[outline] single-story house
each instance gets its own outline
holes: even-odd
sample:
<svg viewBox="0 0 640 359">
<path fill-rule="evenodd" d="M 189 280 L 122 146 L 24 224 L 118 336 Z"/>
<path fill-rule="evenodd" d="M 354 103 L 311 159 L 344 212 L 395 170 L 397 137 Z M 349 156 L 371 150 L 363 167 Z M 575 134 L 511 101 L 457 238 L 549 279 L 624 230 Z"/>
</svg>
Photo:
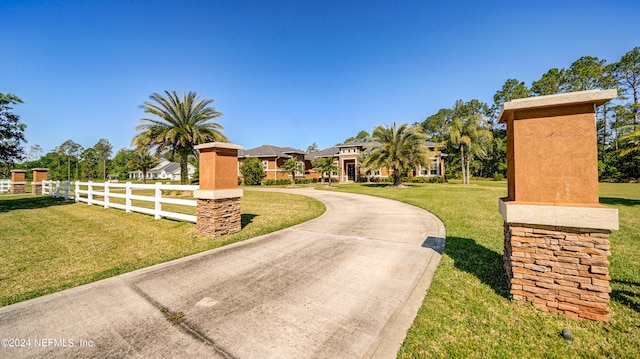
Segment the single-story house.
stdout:
<svg viewBox="0 0 640 359">
<path fill-rule="evenodd" d="M 159 164 L 153 168 L 148 170 L 146 176 L 148 180 L 180 180 L 180 164 L 178 163 L 169 161 L 165 159 L 161 159 Z M 143 180 L 143 175 L 142 171 L 138 170 L 129 172 L 129 179 L 139 180 Z M 191 179 L 196 171 L 196 167 L 188 163 L 187 165 L 188 171 L 188 178 Z"/>
<path fill-rule="evenodd" d="M 305 165 L 305 172 L 295 175 L 307 178 L 320 178 L 321 174 L 313 169 L 313 161 L 318 158 L 334 156 L 338 170 L 330 175 L 332 179 L 343 183 L 359 181 L 363 178 L 371 179 L 389 177 L 389 171 L 385 168 L 377 169 L 365 168 L 361 164 L 367 153 L 380 144 L 376 142 L 349 142 L 315 152 L 309 153 L 289 147 L 281 147 L 270 145 L 264 145 L 256 148 L 245 150 L 240 150 L 238 154 L 240 164 L 245 158 L 256 157 L 262 162 L 267 179 L 281 179 L 290 178 L 290 174 L 281 168 L 282 164 L 288 159 L 295 157 Z M 422 177 L 443 177 L 445 172 L 444 165 L 444 159 L 448 155 L 436 150 L 436 142 L 426 141 L 425 145 L 434 153 L 431 158 L 432 164 L 429 168 L 416 168 L 411 175 Z"/>
</svg>

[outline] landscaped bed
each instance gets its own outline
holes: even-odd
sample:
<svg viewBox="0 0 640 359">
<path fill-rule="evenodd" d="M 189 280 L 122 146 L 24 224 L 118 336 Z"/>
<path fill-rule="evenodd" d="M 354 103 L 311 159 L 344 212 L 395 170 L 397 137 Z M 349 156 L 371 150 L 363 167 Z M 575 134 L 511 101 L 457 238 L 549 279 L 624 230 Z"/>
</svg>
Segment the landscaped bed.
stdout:
<svg viewBox="0 0 640 359">
<path fill-rule="evenodd" d="M 640 358 L 640 250 L 640 184 L 600 184 L 600 202 L 619 210 L 620 230 L 611 234 L 610 274 L 612 287 L 609 323 L 571 319 L 558 315 L 539 311 L 530 305 L 510 301 L 508 288 L 503 278 L 502 260 L 503 246 L 503 221 L 498 211 L 498 198 L 506 196 L 506 183 L 478 181 L 471 185 L 449 184 L 412 185 L 412 188 L 390 188 L 386 185 L 342 185 L 336 190 L 375 195 L 399 200 L 427 209 L 443 220 L 447 233 L 446 247 L 439 267 L 421 309 L 400 350 L 399 357 L 506 358 L 602 358 Z M 574 339 L 570 345 L 560 336 L 563 328 L 571 329 Z"/>
<path fill-rule="evenodd" d="M 0 306 L 6 305 L 156 264 L 271 232 L 297 224 L 318 216 L 326 210 L 320 202 L 303 196 L 276 193 L 245 191 L 241 207 L 242 230 L 235 234 L 213 238 L 196 236 L 195 224 L 164 219 L 156 221 L 152 216 L 110 209 L 43 196 L 21 195 L 0 195 L 0 281 Z M 185 207 L 194 212 L 196 207 Z"/>
</svg>

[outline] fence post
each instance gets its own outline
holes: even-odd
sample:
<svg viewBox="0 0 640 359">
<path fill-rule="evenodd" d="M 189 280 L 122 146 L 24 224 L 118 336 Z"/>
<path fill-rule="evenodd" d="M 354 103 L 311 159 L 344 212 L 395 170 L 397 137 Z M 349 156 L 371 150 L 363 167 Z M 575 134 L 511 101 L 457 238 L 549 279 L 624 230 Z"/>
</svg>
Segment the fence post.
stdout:
<svg viewBox="0 0 640 359">
<path fill-rule="evenodd" d="M 199 190 L 194 191 L 194 196 L 197 200 L 196 214 L 197 218 L 196 227 L 198 234 L 208 236 L 217 236 L 234 233 L 241 230 L 241 222 L 240 201 L 244 191 L 238 188 L 238 151 L 244 147 L 235 144 L 216 142 L 199 145 L 195 147 L 199 152 L 200 170 L 200 185 Z"/>
<path fill-rule="evenodd" d="M 93 183 L 94 182 L 90 181 L 88 183 L 88 191 L 87 195 L 88 201 L 88 205 L 92 205 L 93 203 Z"/>
<path fill-rule="evenodd" d="M 65 182 L 64 195 L 64 199 L 67 200 L 69 199 L 69 192 L 70 182 L 68 181 Z"/>
<path fill-rule="evenodd" d="M 160 201 L 162 197 L 162 191 L 160 187 L 161 186 L 161 182 L 156 182 L 155 185 L 155 197 L 154 216 L 156 220 L 162 219 L 160 214 L 161 210 L 161 203 Z"/>
<path fill-rule="evenodd" d="M 132 182 L 126 182 L 125 193 L 125 210 L 126 214 L 131 212 L 132 200 L 131 198 L 132 194 L 132 187 L 131 189 Z"/>
<path fill-rule="evenodd" d="M 110 183 L 106 182 L 104 184 L 104 207 L 105 209 L 109 208 L 109 195 L 110 191 L 109 184 Z"/>
<path fill-rule="evenodd" d="M 595 115 L 597 107 L 617 97 L 617 89 L 600 91 L 595 90 L 519 99 L 505 102 L 499 117 L 499 123 L 506 123 L 508 196 L 499 200 L 499 210 L 504 220 L 504 269 L 513 300 L 530 302 L 537 308 L 571 317 L 607 321 L 610 288 L 607 256 L 611 255 L 609 237 L 612 230 L 618 229 L 618 210 L 599 205 L 598 181 L 597 137 Z"/>
<path fill-rule="evenodd" d="M 79 181 L 76 181 L 75 184 L 74 195 L 74 199 L 76 203 L 79 202 L 79 196 L 80 186 Z"/>
</svg>

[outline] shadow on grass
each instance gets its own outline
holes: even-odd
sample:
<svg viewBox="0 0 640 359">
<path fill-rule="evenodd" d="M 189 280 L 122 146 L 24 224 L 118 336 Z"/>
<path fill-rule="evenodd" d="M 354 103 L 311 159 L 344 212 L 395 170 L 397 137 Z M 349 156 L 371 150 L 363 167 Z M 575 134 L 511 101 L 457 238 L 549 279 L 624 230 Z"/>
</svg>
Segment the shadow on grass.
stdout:
<svg viewBox="0 0 640 359">
<path fill-rule="evenodd" d="M 509 289 L 504 279 L 504 275 L 502 255 L 479 244 L 474 240 L 469 238 L 453 237 L 447 237 L 444 253 L 450 256 L 454 261 L 454 266 L 459 269 L 474 275 L 484 283 L 488 285 L 499 295 L 505 298 L 509 298 Z"/>
<path fill-rule="evenodd" d="M 28 209 L 34 209 L 48 207 L 53 206 L 66 205 L 75 203 L 74 201 L 66 200 L 59 198 L 52 197 L 46 196 L 35 196 L 31 198 L 23 198 L 0 197 L 0 213 L 7 212 L 15 210 Z"/>
<path fill-rule="evenodd" d="M 617 285 L 633 287 L 633 290 L 623 289 L 612 289 L 611 295 L 611 299 L 616 301 L 624 305 L 637 312 L 640 312 L 640 292 L 640 283 L 628 281 L 620 280 L 616 280 L 611 280 L 612 285 L 616 286 Z"/>
<path fill-rule="evenodd" d="M 600 197 L 598 201 L 602 204 L 614 205 L 635 206 L 640 206 L 640 200 L 632 199 L 621 198 L 609 197 Z"/>
<path fill-rule="evenodd" d="M 259 215 L 251 214 L 241 214 L 241 228 L 243 228 L 252 222 L 254 218 L 258 216 Z"/>
</svg>

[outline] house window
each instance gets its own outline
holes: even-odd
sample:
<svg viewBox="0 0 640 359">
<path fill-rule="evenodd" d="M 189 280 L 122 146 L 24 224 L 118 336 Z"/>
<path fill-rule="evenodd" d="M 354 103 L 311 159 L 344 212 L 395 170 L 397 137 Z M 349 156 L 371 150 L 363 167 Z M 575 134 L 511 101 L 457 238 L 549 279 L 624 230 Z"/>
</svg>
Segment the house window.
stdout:
<svg viewBox="0 0 640 359">
<path fill-rule="evenodd" d="M 268 161 L 266 160 L 264 160 L 262 161 L 263 169 L 266 171 L 268 168 Z"/>
<path fill-rule="evenodd" d="M 373 172 L 374 176 L 381 176 L 381 171 L 379 168 L 378 170 L 374 170 Z"/>
<path fill-rule="evenodd" d="M 421 169 L 421 172 L 420 172 L 422 176 L 428 176 L 429 174 L 429 169 Z"/>
<path fill-rule="evenodd" d="M 431 175 L 438 175 L 438 169 L 436 168 L 432 168 L 431 171 Z"/>
</svg>

